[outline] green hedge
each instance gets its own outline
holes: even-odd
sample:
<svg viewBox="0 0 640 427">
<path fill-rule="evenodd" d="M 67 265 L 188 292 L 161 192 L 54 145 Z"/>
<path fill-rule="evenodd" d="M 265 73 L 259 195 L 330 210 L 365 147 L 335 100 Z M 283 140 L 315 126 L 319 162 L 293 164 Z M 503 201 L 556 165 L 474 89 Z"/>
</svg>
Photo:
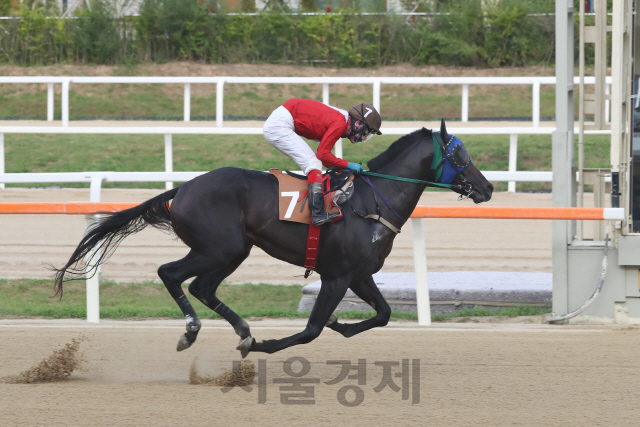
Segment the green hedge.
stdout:
<svg viewBox="0 0 640 427">
<path fill-rule="evenodd" d="M 553 61 L 554 20 L 552 16 L 533 16 L 532 12 L 553 12 L 553 0 L 503 0 L 496 2 L 475 0 L 437 1 L 434 9 L 441 14 L 424 17 L 410 17 L 394 15 L 360 15 L 351 11 L 312 16 L 289 14 L 283 9 L 260 12 L 257 16 L 229 15 L 218 9 L 218 2 L 195 0 L 145 0 L 137 17 L 115 18 L 106 2 L 93 0 L 91 9 L 80 12 L 72 19 L 56 18 L 54 12 L 45 8 L 22 7 L 16 14 L 22 19 L 0 21 L 0 62 L 27 66 L 57 63 L 117 64 L 144 61 L 162 62 L 181 60 L 192 60 L 213 63 L 318 63 L 341 67 L 367 67 L 399 63 L 471 66 L 517 66 Z"/>
</svg>

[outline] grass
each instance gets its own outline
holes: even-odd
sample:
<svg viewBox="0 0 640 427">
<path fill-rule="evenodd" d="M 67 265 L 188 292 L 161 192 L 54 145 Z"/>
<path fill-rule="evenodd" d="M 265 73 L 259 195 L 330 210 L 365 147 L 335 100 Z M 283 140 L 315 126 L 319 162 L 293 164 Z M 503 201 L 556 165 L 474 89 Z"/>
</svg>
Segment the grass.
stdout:
<svg viewBox="0 0 640 427">
<path fill-rule="evenodd" d="M 151 118 L 167 120 L 183 120 L 183 86 L 176 84 L 98 84 L 94 85 L 72 85 L 69 94 L 70 120 L 94 118 L 109 119 L 134 119 Z M 459 85 L 384 85 L 381 94 L 381 111 L 383 120 L 418 120 L 446 118 L 459 118 L 461 114 L 461 89 Z M 226 117 L 266 118 L 279 105 L 291 98 L 307 98 L 322 101 L 322 85 L 291 85 L 225 84 L 224 110 Z M 489 87 L 471 85 L 469 98 L 470 118 L 532 117 L 532 87 L 525 85 L 512 85 Z M 0 84 L 0 117 L 28 119 L 46 119 L 47 91 L 32 85 L 18 85 Z M 191 115 L 194 120 L 213 119 L 216 113 L 216 85 L 198 84 L 192 86 L 191 103 Z M 367 84 L 349 85 L 332 85 L 330 104 L 346 109 L 358 103 L 372 100 L 372 86 Z M 541 117 L 553 117 L 555 113 L 555 87 L 546 85 L 541 88 Z M 54 104 L 54 116 L 61 117 L 61 98 L 57 92 Z"/>
<path fill-rule="evenodd" d="M 64 318 L 86 318 L 86 296 L 85 283 L 81 281 L 66 282 L 63 299 L 51 298 L 53 281 L 40 279 L 0 279 L 0 317 L 42 317 L 55 319 Z M 154 282 L 130 283 L 120 283 L 101 281 L 100 308 L 102 318 L 121 319 L 166 318 L 183 318 L 182 314 L 162 284 Z M 223 284 L 218 291 L 217 296 L 242 317 L 267 317 L 306 318 L 310 313 L 298 313 L 297 309 L 302 293 L 301 286 L 271 285 L 261 284 L 227 285 Z M 550 312 L 548 307 L 538 307 L 521 306 L 494 310 L 482 308 L 464 309 L 455 313 L 431 315 L 434 322 L 441 322 L 453 320 L 466 321 L 469 317 L 486 316 L 512 317 L 527 315 L 538 315 Z M 204 319 L 217 319 L 221 317 L 192 297 L 190 299 L 198 315 Z M 371 317 L 373 313 L 350 311 L 336 314 L 342 319 L 365 319 Z M 417 313 L 393 311 L 391 320 L 417 320 Z"/>
</svg>

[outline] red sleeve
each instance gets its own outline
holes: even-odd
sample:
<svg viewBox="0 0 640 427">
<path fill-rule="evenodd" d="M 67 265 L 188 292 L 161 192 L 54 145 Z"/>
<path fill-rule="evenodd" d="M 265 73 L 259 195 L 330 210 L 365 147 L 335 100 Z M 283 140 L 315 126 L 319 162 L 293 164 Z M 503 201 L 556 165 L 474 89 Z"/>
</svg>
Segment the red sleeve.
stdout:
<svg viewBox="0 0 640 427">
<path fill-rule="evenodd" d="M 322 163 L 326 167 L 330 167 L 347 168 L 348 162 L 344 160 L 336 157 L 330 152 L 336 143 L 342 136 L 345 133 L 347 124 L 345 123 L 336 122 L 336 123 L 330 126 L 322 138 L 319 145 L 316 156 Z"/>
</svg>

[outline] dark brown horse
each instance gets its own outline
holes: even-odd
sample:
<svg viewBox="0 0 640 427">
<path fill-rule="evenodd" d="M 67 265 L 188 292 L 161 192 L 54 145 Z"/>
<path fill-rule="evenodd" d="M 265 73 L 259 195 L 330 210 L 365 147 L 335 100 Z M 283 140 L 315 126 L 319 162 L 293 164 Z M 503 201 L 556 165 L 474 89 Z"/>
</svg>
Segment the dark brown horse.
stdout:
<svg viewBox="0 0 640 427">
<path fill-rule="evenodd" d="M 391 311 L 371 276 L 380 270 L 391 249 L 396 234 L 391 228 L 376 220 L 362 218 L 362 214 L 379 214 L 395 227 L 401 228 L 417 204 L 426 184 L 403 182 L 376 177 L 370 179 L 378 194 L 362 179 L 355 179 L 355 191 L 349 206 L 343 208 L 344 216 L 338 223 L 323 225 L 316 270 L 321 275 L 322 285 L 306 327 L 302 332 L 277 340 L 255 341 L 251 335 L 248 324 L 215 296 L 217 288 L 248 256 L 254 244 L 275 258 L 303 267 L 308 225 L 278 221 L 278 183 L 269 173 L 233 168 L 221 168 L 196 178 L 128 210 L 107 214 L 88 231 L 65 266 L 56 271 L 55 292 L 62 295 L 65 272 L 77 277 L 94 271 L 96 266 L 106 261 L 122 239 L 141 230 L 148 225 L 174 232 L 191 250 L 184 258 L 161 266 L 157 273 L 185 316 L 187 332 L 179 338 L 178 351 L 189 348 L 194 342 L 202 324 L 180 286 L 185 280 L 195 277 L 189 287 L 189 293 L 227 320 L 240 337 L 239 349 L 244 357 L 250 351 L 273 353 L 291 346 L 310 342 L 317 337 L 325 326 L 349 337 L 374 327 L 387 325 Z M 470 161 L 462 143 L 456 138 L 448 135 L 443 121 L 439 134 L 423 128 L 401 138 L 367 164 L 372 172 L 418 180 L 427 180 L 448 172 L 454 191 L 469 197 L 476 203 L 490 201 L 493 187 Z M 375 316 L 359 323 L 342 324 L 332 314 L 349 288 L 377 311 Z M 433 162 L 434 154 L 444 154 L 442 162 Z"/>
</svg>

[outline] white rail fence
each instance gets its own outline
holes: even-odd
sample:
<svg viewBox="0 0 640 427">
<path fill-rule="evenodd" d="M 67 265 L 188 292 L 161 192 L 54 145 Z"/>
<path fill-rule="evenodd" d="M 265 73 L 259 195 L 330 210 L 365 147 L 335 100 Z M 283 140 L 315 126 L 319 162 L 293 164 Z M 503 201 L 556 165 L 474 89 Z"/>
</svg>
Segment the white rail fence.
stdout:
<svg viewBox="0 0 640 427">
<path fill-rule="evenodd" d="M 100 202 L 102 182 L 165 182 L 166 189 L 173 188 L 173 181 L 187 181 L 206 172 L 174 172 L 172 138 L 173 134 L 232 134 L 241 135 L 262 134 L 262 128 L 238 127 L 223 127 L 224 83 L 249 84 L 323 84 L 323 102 L 329 104 L 329 88 L 331 84 L 373 84 L 373 105 L 381 112 L 380 93 L 382 84 L 453 84 L 462 86 L 462 122 L 469 121 L 469 85 L 498 84 L 532 84 L 532 127 L 450 128 L 449 133 L 459 135 L 510 135 L 510 146 L 508 171 L 482 171 L 488 180 L 508 182 L 508 191 L 515 191 L 516 182 L 552 182 L 552 171 L 517 171 L 518 134 L 551 134 L 555 128 L 540 128 L 540 85 L 545 84 L 555 84 L 555 77 L 524 77 L 478 78 L 474 77 L 366 78 L 339 78 L 229 77 L 0 77 L 0 83 L 23 83 L 47 84 L 47 121 L 54 121 L 54 84 L 62 84 L 62 126 L 39 126 L 35 127 L 5 126 L 0 127 L 0 188 L 4 188 L 4 183 L 39 183 L 90 182 L 90 201 Z M 61 173 L 5 173 L 4 134 L 151 134 L 164 135 L 165 151 L 165 172 L 112 172 L 108 171 Z M 191 84 L 216 84 L 216 127 L 69 127 L 69 88 L 71 83 L 86 84 L 184 84 L 184 121 L 191 121 Z M 99 273 L 87 280 L 87 321 L 99 323 Z M 411 219 L 414 226 L 413 244 L 415 253 L 416 272 L 420 268 L 419 263 L 424 263 L 419 251 L 423 246 L 422 219 Z M 389 135 L 406 135 L 416 128 L 382 128 L 383 133 Z M 334 153 L 342 158 L 342 146 L 340 140 Z M 587 131 L 591 134 L 609 134 L 611 131 Z M 593 78 L 586 78 L 586 84 L 594 84 Z"/>
<path fill-rule="evenodd" d="M 49 126 L 44 127 L 2 126 L 0 130 L 0 189 L 4 187 L 4 183 L 15 183 L 19 181 L 7 181 L 9 176 L 26 174 L 6 174 L 5 159 L 4 134 L 149 134 L 164 135 L 165 161 L 165 173 L 173 173 L 173 151 L 172 134 L 205 134 L 214 135 L 218 134 L 255 135 L 263 134 L 261 128 L 177 127 L 71 127 Z M 550 172 L 517 172 L 518 135 L 527 134 L 550 135 L 555 129 L 548 127 L 502 127 L 490 128 L 452 127 L 448 129 L 450 134 L 461 135 L 510 135 L 509 162 L 508 171 L 502 172 L 489 172 L 488 180 L 497 181 L 508 181 L 508 191 L 516 192 L 516 181 L 551 181 Z M 416 128 L 384 128 L 380 130 L 387 135 L 405 135 L 416 130 Z M 343 158 L 341 139 L 335 146 L 335 153 L 337 157 Z M 611 134 L 607 129 L 603 131 L 586 131 L 587 134 Z M 173 187 L 173 181 L 165 181 L 165 186 L 168 190 Z M 138 172 L 150 176 L 161 172 Z M 160 181 L 154 178 L 149 181 Z M 27 181 L 31 182 L 46 182 L 44 181 Z M 63 182 L 61 181 L 47 181 L 51 182 Z"/>
<path fill-rule="evenodd" d="M 47 121 L 54 121 L 54 84 L 62 84 L 61 99 L 61 114 L 63 127 L 69 126 L 69 91 L 72 84 L 184 84 L 184 103 L 183 120 L 188 123 L 191 118 L 191 84 L 216 84 L 216 126 L 222 128 L 224 124 L 224 88 L 226 84 L 323 84 L 323 103 L 330 104 L 330 84 L 361 84 L 372 85 L 373 89 L 372 103 L 381 114 L 381 96 L 382 84 L 441 85 L 462 85 L 461 102 L 461 122 L 469 122 L 469 85 L 532 85 L 532 127 L 540 127 L 540 85 L 555 85 L 556 77 L 389 77 L 236 77 L 228 76 L 206 77 L 77 77 L 67 76 L 63 77 L 49 76 L 0 76 L 0 84 L 47 84 Z M 596 77 L 587 77 L 584 84 L 594 84 Z M 611 77 L 607 77 L 607 94 L 611 83 Z M 609 116 L 609 101 L 607 101 L 606 117 Z M 579 78 L 575 77 L 574 84 L 579 84 Z"/>
</svg>

